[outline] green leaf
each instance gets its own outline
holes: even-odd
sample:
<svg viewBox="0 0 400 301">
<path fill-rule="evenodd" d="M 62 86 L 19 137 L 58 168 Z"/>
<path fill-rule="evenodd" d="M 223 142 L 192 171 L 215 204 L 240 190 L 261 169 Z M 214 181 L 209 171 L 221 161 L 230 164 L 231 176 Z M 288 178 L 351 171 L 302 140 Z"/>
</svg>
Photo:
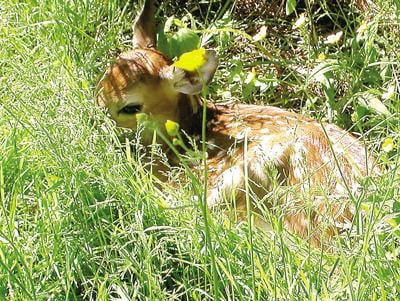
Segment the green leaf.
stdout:
<svg viewBox="0 0 400 301">
<path fill-rule="evenodd" d="M 392 208 L 393 212 L 396 213 L 400 213 L 400 201 L 394 201 Z"/>
<path fill-rule="evenodd" d="M 184 53 L 191 51 L 198 48 L 200 44 L 200 39 L 198 35 L 192 30 L 187 28 L 181 28 L 174 32 L 168 32 L 160 33 L 159 38 L 158 44 L 158 48 L 161 52 L 166 53 L 169 57 L 173 58 L 174 57 L 178 57 Z"/>
<path fill-rule="evenodd" d="M 400 214 L 399 216 L 400 210 L 400 203 L 399 201 L 395 201 L 393 204 L 392 208 L 392 212 L 394 215 L 394 217 L 387 219 L 387 221 L 391 226 L 395 228 L 396 227 L 399 225 L 400 225 Z"/>
<path fill-rule="evenodd" d="M 367 107 L 359 104 L 360 105 L 356 105 L 355 110 L 351 117 L 352 121 L 355 123 L 359 122 L 359 121 L 363 120 L 364 117 L 368 115 L 369 111 Z"/>
<path fill-rule="evenodd" d="M 397 8 L 397 10 L 400 10 L 400 0 L 394 0 L 394 2 Z"/>
<path fill-rule="evenodd" d="M 380 101 L 377 97 L 372 97 L 368 99 L 368 104 L 371 109 L 372 109 L 376 112 L 383 115 L 389 116 L 390 114 L 389 110 L 387 108 L 384 103 Z"/>
<path fill-rule="evenodd" d="M 338 60 L 325 60 L 319 64 L 313 69 L 311 73 L 310 80 L 315 80 L 325 85 L 326 87 L 330 83 L 326 80 L 333 77 L 331 71 L 338 70 L 340 67 L 337 61 Z"/>
<path fill-rule="evenodd" d="M 296 0 L 287 0 L 286 3 L 286 15 L 290 15 L 291 14 L 295 11 L 297 4 Z"/>
</svg>

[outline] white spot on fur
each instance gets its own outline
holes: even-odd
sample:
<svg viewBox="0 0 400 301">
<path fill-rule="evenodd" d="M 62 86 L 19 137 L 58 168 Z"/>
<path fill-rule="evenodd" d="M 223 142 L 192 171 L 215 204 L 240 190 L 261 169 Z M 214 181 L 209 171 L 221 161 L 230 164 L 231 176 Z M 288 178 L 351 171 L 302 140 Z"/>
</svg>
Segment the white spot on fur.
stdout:
<svg viewBox="0 0 400 301">
<path fill-rule="evenodd" d="M 212 188 L 212 189 L 207 198 L 207 203 L 210 208 L 218 205 L 222 201 L 224 196 L 228 196 L 235 192 L 235 190 L 239 188 L 243 183 L 243 171 L 241 166 L 236 165 L 226 170 L 217 178 L 216 187 Z"/>
<path fill-rule="evenodd" d="M 264 181 L 264 185 L 268 185 L 269 178 L 265 173 L 268 172 L 269 167 L 282 165 L 282 158 L 286 149 L 287 149 L 287 145 L 281 142 L 276 142 L 273 140 L 274 136 L 262 136 L 260 139 L 260 143 L 256 146 L 254 154 L 256 159 L 249 163 L 249 167 L 254 174 L 262 181 Z"/>
<path fill-rule="evenodd" d="M 260 133 L 263 134 L 269 134 L 271 132 L 268 128 L 264 128 L 260 130 Z"/>
<path fill-rule="evenodd" d="M 288 121 L 286 120 L 277 120 L 276 119 L 275 124 L 282 126 L 286 126 L 284 127 L 288 126 Z"/>
<path fill-rule="evenodd" d="M 284 152 L 287 147 L 287 145 L 281 142 L 277 142 L 272 139 L 277 137 L 273 136 L 263 136 L 260 138 L 260 142 L 256 149 L 255 153 L 257 157 L 261 157 L 265 159 L 265 161 L 275 161 L 275 162 L 280 158 L 281 158 L 284 153 Z"/>
<path fill-rule="evenodd" d="M 243 123 L 237 122 L 232 122 L 230 123 L 229 123 L 225 126 L 228 128 L 237 128 L 243 125 L 241 124 Z"/>
<path fill-rule="evenodd" d="M 296 130 L 296 128 L 295 127 L 291 127 L 287 129 L 287 133 L 291 136 L 295 136 Z"/>
<path fill-rule="evenodd" d="M 323 163 L 327 165 L 331 163 L 332 161 L 332 160 L 326 153 L 322 153 L 321 155 L 321 159 Z"/>
<path fill-rule="evenodd" d="M 300 120 L 297 118 L 289 116 L 285 116 L 286 119 L 291 120 L 298 122 L 303 122 L 303 120 Z"/>
<path fill-rule="evenodd" d="M 293 168 L 293 176 L 297 179 L 302 179 L 305 173 L 306 161 L 305 159 L 307 155 L 307 150 L 303 144 L 301 143 L 296 143 L 294 149 L 292 156 L 290 158 L 291 164 Z"/>
<path fill-rule="evenodd" d="M 247 127 L 236 135 L 236 139 L 243 139 L 247 136 L 248 136 L 251 131 L 251 128 Z"/>
<path fill-rule="evenodd" d="M 346 194 L 347 192 L 346 188 L 341 183 L 337 183 L 336 187 L 335 192 L 339 194 Z"/>
</svg>

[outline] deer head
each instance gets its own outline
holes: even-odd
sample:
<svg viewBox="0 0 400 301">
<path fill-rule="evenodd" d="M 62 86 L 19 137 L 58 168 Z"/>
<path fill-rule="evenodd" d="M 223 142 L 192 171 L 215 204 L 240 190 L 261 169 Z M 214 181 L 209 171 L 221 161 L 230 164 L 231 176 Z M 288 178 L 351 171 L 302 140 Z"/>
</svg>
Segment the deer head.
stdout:
<svg viewBox="0 0 400 301">
<path fill-rule="evenodd" d="M 154 0 L 146 0 L 142 10 L 133 25 L 133 49 L 121 54 L 116 60 L 106 71 L 98 86 L 97 102 L 101 107 L 105 107 L 118 126 L 135 129 L 137 125 L 136 114 L 145 112 L 163 131 L 163 125 L 168 119 L 180 123 L 182 115 L 193 114 L 197 112 L 198 100 L 197 95 L 212 78 L 217 66 L 217 58 L 215 52 L 208 49 L 205 54 L 205 63 L 198 71 L 192 72 L 185 71 L 172 65 L 172 60 L 156 49 L 156 33 Z"/>
</svg>

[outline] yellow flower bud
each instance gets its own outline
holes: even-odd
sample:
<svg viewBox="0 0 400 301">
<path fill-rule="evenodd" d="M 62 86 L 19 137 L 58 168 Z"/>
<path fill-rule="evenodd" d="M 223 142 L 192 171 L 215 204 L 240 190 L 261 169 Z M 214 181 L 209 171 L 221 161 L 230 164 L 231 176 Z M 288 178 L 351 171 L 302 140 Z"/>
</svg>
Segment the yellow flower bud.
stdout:
<svg viewBox="0 0 400 301">
<path fill-rule="evenodd" d="M 325 53 L 320 53 L 317 58 L 318 63 L 319 62 L 323 62 L 322 61 L 326 60 L 327 57 Z"/>
<path fill-rule="evenodd" d="M 187 71 L 192 72 L 202 67 L 205 63 L 206 62 L 205 57 L 206 52 L 204 48 L 200 48 L 189 52 L 187 52 L 181 55 L 178 60 L 173 64 L 174 66 Z"/>
<path fill-rule="evenodd" d="M 389 152 L 393 150 L 395 145 L 394 146 L 394 142 L 392 138 L 386 138 L 383 143 L 382 146 L 382 150 L 385 152 Z"/>
<path fill-rule="evenodd" d="M 167 132 L 168 135 L 172 137 L 176 137 L 179 133 L 179 124 L 173 121 L 169 120 L 167 120 L 165 124 L 165 128 Z"/>
</svg>

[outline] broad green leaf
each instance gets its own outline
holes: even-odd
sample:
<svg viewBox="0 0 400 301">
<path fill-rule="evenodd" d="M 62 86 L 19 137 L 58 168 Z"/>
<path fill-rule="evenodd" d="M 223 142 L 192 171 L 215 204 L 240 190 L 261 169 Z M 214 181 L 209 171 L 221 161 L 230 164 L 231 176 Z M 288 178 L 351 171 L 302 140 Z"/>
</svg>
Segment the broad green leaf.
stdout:
<svg viewBox="0 0 400 301">
<path fill-rule="evenodd" d="M 286 3 L 286 15 L 290 15 L 291 14 L 295 11 L 297 4 L 296 0 L 287 0 Z"/>
<path fill-rule="evenodd" d="M 332 71 L 336 70 L 340 68 L 338 63 L 337 60 L 326 60 L 326 59 L 323 61 L 314 68 L 311 73 L 310 79 L 321 83 L 326 84 L 326 80 L 327 76 L 324 74 L 327 74 Z"/>
<path fill-rule="evenodd" d="M 375 111 L 380 114 L 388 116 L 390 113 L 389 111 L 383 102 L 382 102 L 376 97 L 370 97 L 368 101 L 368 106 Z"/>
<path fill-rule="evenodd" d="M 390 218 L 389 218 L 385 221 L 393 227 L 398 227 L 396 226 L 400 225 L 400 203 L 399 201 L 395 201 L 392 206 L 392 213 L 396 214 L 395 215 L 394 217 Z"/>
<path fill-rule="evenodd" d="M 159 34 L 158 48 L 161 52 L 165 53 L 170 57 L 178 57 L 184 53 L 190 51 L 199 47 L 200 43 L 200 39 L 198 35 L 192 30 L 187 28 L 181 28 L 176 32 L 163 32 Z"/>
</svg>

